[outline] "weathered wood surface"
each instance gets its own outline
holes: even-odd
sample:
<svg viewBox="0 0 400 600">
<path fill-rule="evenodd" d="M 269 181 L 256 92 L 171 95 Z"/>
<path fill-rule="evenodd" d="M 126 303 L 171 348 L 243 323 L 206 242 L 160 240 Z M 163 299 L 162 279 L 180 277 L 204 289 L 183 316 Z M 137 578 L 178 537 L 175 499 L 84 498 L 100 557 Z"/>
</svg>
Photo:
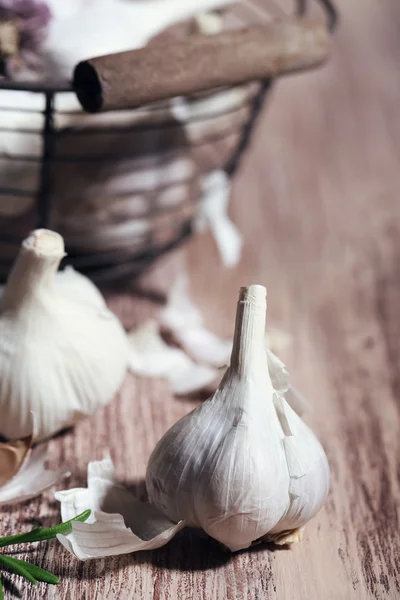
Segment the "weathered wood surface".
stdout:
<svg viewBox="0 0 400 600">
<path fill-rule="evenodd" d="M 337 35 L 333 60 L 324 70 L 281 81 L 270 98 L 252 148 L 236 182 L 232 214 L 244 233 L 246 243 L 242 265 L 228 273 L 219 266 L 214 245 L 207 234 L 194 239 L 185 251 L 165 261 L 149 279 L 155 288 L 167 285 L 182 262 L 190 266 L 194 294 L 205 312 L 208 324 L 219 333 L 230 335 L 238 286 L 252 282 L 265 283 L 269 289 L 269 324 L 290 333 L 293 342 L 283 355 L 299 388 L 309 397 L 315 412 L 308 418 L 327 450 L 332 470 L 331 494 L 323 510 L 306 528 L 305 540 L 291 549 L 275 551 L 261 546 L 230 556 L 209 541 L 184 532 L 162 550 L 87 563 L 76 562 L 54 541 L 27 554 L 33 561 L 60 574 L 63 583 L 56 588 L 40 586 L 37 590 L 13 580 L 22 589 L 21 597 L 54 599 L 227 600 L 244 599 L 315 600 L 400 598 L 400 479 L 399 450 L 400 412 L 400 167 L 400 5 L 398 0 L 341 0 L 342 26 Z M 148 457 L 157 440 L 171 424 L 193 407 L 193 401 L 173 399 L 165 382 L 128 378 L 120 396 L 104 411 L 66 435 L 51 442 L 51 463 L 67 463 L 73 472 L 71 485 L 84 485 L 86 463 L 110 450 L 122 481 L 132 484 L 143 478 Z M 53 523 L 59 518 L 58 509 L 50 494 L 1 515 L 1 534 L 18 530 L 34 522 Z M 122 295 L 110 301 L 128 326 L 157 310 L 156 304 Z"/>
</svg>

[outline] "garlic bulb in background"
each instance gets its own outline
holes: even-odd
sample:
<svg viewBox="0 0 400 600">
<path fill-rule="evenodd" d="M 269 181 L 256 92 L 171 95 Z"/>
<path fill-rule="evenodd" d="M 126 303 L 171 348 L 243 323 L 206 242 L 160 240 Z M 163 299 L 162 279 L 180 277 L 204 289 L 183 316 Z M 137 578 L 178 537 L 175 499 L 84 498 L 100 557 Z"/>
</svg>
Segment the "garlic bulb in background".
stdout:
<svg viewBox="0 0 400 600">
<path fill-rule="evenodd" d="M 144 1 L 130 0 L 97 0 L 93 2 L 81 2 L 72 10 L 54 11 L 54 5 L 60 4 L 60 0 L 52 0 L 50 6 L 56 17 L 51 21 L 47 37 L 42 45 L 42 57 L 45 75 L 61 78 L 70 78 L 73 69 L 77 63 L 90 57 L 139 48 L 145 46 L 151 38 L 169 26 L 186 19 L 198 13 L 230 4 L 234 0 L 199 0 L 195 3 L 179 0 L 148 0 Z M 70 44 L 73 38 L 75 44 Z"/>
<path fill-rule="evenodd" d="M 117 318 L 108 310 L 98 290 L 86 278 L 69 269 L 59 274 L 55 273 L 64 254 L 63 238 L 58 234 L 48 230 L 36 230 L 24 241 L 9 278 L 0 303 L 0 433 L 6 437 L 17 439 L 32 433 L 32 412 L 35 417 L 36 439 L 45 438 L 70 425 L 108 403 L 120 387 L 127 369 L 128 349 L 125 333 Z"/>
<path fill-rule="evenodd" d="M 133 49 L 146 45 L 149 39 L 170 25 L 190 17 L 198 12 L 226 5 L 234 0 L 200 0 L 195 4 L 178 0 L 130 0 L 98 0 L 94 2 L 85 0 L 47 0 L 43 2 L 39 0 L 0 0 L 0 18 L 3 22 L 0 31 L 0 57 L 6 60 L 6 73 L 8 77 L 20 79 L 61 78 L 70 79 L 72 71 L 77 62 L 92 56 Z"/>
<path fill-rule="evenodd" d="M 265 287 L 254 285 L 240 290 L 231 363 L 215 395 L 175 424 L 158 443 L 150 458 L 146 479 L 150 501 L 165 515 L 178 524 L 182 519 L 188 526 L 199 527 L 233 551 L 249 547 L 255 540 L 262 538 L 284 543 L 294 541 L 301 533 L 301 527 L 316 514 L 326 497 L 329 485 L 329 468 L 324 451 L 313 433 L 294 412 L 283 397 L 273 389 L 270 377 L 265 365 L 267 360 L 264 342 L 266 303 Z"/>
</svg>

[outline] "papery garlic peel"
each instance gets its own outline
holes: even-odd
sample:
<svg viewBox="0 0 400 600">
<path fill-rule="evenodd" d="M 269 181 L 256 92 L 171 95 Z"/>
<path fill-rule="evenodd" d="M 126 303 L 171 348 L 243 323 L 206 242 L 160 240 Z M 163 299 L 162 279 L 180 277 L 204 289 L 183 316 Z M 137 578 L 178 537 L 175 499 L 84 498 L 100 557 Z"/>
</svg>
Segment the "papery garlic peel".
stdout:
<svg viewBox="0 0 400 600">
<path fill-rule="evenodd" d="M 32 412 L 35 418 L 37 439 L 45 438 L 70 425 L 109 402 L 123 381 L 128 364 L 128 346 L 124 330 L 116 317 L 108 310 L 100 293 L 91 282 L 71 269 L 56 273 L 64 252 L 64 244 L 61 235 L 48 230 L 36 230 L 24 241 L 9 278 L 0 303 L 0 433 L 7 438 L 17 439 L 32 433 Z"/>
<path fill-rule="evenodd" d="M 0 488 L 3 486 L 15 476 L 22 467 L 30 452 L 32 444 L 32 440 L 31 435 L 21 440 L 17 440 L 10 442 L 0 442 Z"/>
<path fill-rule="evenodd" d="M 259 538 L 274 539 L 282 532 L 281 541 L 293 541 L 297 536 L 290 533 L 300 528 L 317 513 L 326 497 L 329 485 L 329 467 L 324 451 L 313 433 L 288 405 L 283 396 L 273 390 L 266 364 L 265 342 L 266 290 L 263 286 L 254 285 L 240 290 L 231 363 L 216 393 L 207 401 L 175 424 L 158 443 L 150 458 L 146 479 L 150 501 L 175 522 L 184 520 L 188 526 L 199 527 L 233 551 L 246 548 Z"/>
</svg>

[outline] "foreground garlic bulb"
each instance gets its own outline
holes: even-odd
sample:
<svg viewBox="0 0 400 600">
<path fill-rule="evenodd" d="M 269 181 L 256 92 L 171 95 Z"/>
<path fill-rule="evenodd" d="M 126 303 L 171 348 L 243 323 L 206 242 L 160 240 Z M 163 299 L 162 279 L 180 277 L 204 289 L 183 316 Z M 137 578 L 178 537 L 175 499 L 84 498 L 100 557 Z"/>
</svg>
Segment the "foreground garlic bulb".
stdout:
<svg viewBox="0 0 400 600">
<path fill-rule="evenodd" d="M 100 293 L 91 282 L 71 269 L 55 274 L 64 253 L 63 238 L 58 234 L 48 230 L 36 230 L 24 241 L 8 281 L 0 303 L 0 433 L 7 438 L 15 439 L 32 434 L 32 413 L 35 419 L 35 434 L 39 440 L 51 435 L 108 403 L 117 391 L 125 376 L 128 359 L 128 348 L 124 331 L 117 318 L 108 310 Z"/>
<path fill-rule="evenodd" d="M 146 476 L 150 501 L 175 523 L 184 520 L 187 526 L 199 527 L 233 551 L 249 547 L 256 540 L 263 538 L 286 544 L 300 538 L 303 525 L 316 514 L 326 497 L 329 485 L 329 469 L 325 453 L 313 433 L 272 386 L 266 363 L 264 339 L 266 307 L 266 290 L 263 286 L 253 285 L 240 291 L 231 364 L 215 394 L 206 402 L 175 424 L 162 438 L 151 455 Z"/>
</svg>

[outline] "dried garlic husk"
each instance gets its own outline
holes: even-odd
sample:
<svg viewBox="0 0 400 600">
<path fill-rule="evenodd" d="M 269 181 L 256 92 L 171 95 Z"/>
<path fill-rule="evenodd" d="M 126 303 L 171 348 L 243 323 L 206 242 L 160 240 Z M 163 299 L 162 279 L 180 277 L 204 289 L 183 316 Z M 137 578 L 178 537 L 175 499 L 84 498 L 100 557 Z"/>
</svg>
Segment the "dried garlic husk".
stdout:
<svg viewBox="0 0 400 600">
<path fill-rule="evenodd" d="M 194 226 L 197 231 L 204 231 L 208 225 L 213 235 L 223 264 L 226 268 L 233 268 L 239 263 L 241 256 L 243 242 L 241 233 L 236 226 L 230 219 L 228 215 L 228 209 L 231 192 L 231 183 L 229 178 L 225 172 L 221 170 L 216 170 L 204 176 L 201 181 L 201 188 L 202 194 L 198 214 L 194 221 Z"/>
<path fill-rule="evenodd" d="M 185 521 L 189 526 L 200 527 L 210 535 L 233 551 L 249 547 L 255 540 L 300 529 L 318 511 L 326 497 L 329 485 L 329 468 L 324 451 L 315 436 L 290 407 L 282 395 L 274 390 L 268 371 L 265 367 L 266 357 L 264 341 L 266 302 L 266 289 L 262 286 L 254 285 L 240 290 L 231 363 L 216 393 L 207 401 L 175 424 L 158 443 L 150 458 L 146 480 L 150 501 L 174 522 Z M 287 541 L 296 537 L 288 534 Z"/>
<path fill-rule="evenodd" d="M 284 363 L 267 347 L 266 348 L 267 362 L 268 370 L 274 390 L 280 395 L 284 397 L 289 406 L 300 416 L 310 411 L 310 406 L 308 402 L 291 384 L 291 378 Z"/>
<path fill-rule="evenodd" d="M 208 387 L 218 379 L 218 371 L 210 367 L 196 364 L 180 349 L 166 344 L 160 335 L 158 323 L 154 320 L 148 320 L 136 329 L 128 333 L 128 337 L 130 344 L 129 369 L 133 374 L 141 376 L 165 378 L 170 382 L 173 393 L 179 395 L 188 394 Z"/>
<path fill-rule="evenodd" d="M 0 488 L 13 478 L 21 468 L 26 458 L 30 451 L 32 443 L 32 437 L 28 435 L 28 437 L 18 440 L 0 443 Z"/>
<path fill-rule="evenodd" d="M 204 327 L 202 315 L 189 296 L 188 289 L 188 278 L 182 273 L 176 279 L 171 289 L 167 304 L 159 316 L 161 328 L 171 336 L 173 341 L 186 352 L 193 361 L 217 368 L 228 366 L 232 348 L 232 340 L 223 340 Z"/>
<path fill-rule="evenodd" d="M 9 505 L 19 503 L 34 497 L 70 474 L 63 469 L 51 470 L 46 468 L 48 448 L 43 445 L 32 448 L 32 435 L 20 440 L 0 443 L 0 505 Z"/>
<path fill-rule="evenodd" d="M 118 483 L 111 458 L 88 463 L 88 487 L 55 492 L 55 498 L 61 502 L 61 514 L 63 522 L 71 519 L 88 508 L 93 512 L 82 528 L 79 524 L 73 524 L 72 533 L 67 536 L 59 535 L 57 537 L 64 547 L 81 560 L 125 554 L 142 550 L 152 550 L 163 546 L 186 526 L 184 522 L 174 523 L 149 503 L 141 502 L 128 490 Z"/>
<path fill-rule="evenodd" d="M 48 230 L 35 230 L 23 243 L 0 302 L 0 433 L 10 439 L 19 439 L 32 433 L 31 411 L 35 416 L 38 439 L 45 438 L 74 423 L 110 401 L 123 381 L 128 363 L 128 346 L 125 333 L 117 318 L 108 310 L 99 292 L 86 278 L 70 269 L 56 275 L 57 268 L 64 254 L 63 238 L 58 234 Z"/>
</svg>

